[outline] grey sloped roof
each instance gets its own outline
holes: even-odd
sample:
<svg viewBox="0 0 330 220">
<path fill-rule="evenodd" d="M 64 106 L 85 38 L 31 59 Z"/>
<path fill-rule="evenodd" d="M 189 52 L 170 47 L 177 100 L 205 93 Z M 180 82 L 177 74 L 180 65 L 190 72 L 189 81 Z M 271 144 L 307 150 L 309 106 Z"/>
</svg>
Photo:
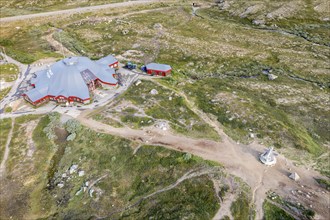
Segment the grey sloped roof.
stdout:
<svg viewBox="0 0 330 220">
<path fill-rule="evenodd" d="M 36 89 L 31 89 L 33 90 L 30 90 L 24 94 L 27 95 L 29 97 L 32 102 L 34 102 L 46 96 L 42 94 Z"/>
<path fill-rule="evenodd" d="M 153 70 L 166 71 L 170 70 L 172 69 L 170 65 L 162 64 L 155 63 L 151 63 L 146 65 L 147 70 L 149 69 Z"/>
<path fill-rule="evenodd" d="M 112 68 L 106 68 L 108 69 L 104 69 L 104 71 L 99 72 L 97 76 L 101 81 L 106 82 L 112 84 L 116 84 L 117 82 L 117 81 L 113 76 L 114 73 L 115 75 L 115 70 Z"/>
<path fill-rule="evenodd" d="M 96 62 L 100 64 L 107 65 L 114 64 L 112 63 L 118 62 L 116 58 L 114 56 L 110 55 L 107 56 L 102 58 L 97 61 Z"/>
<path fill-rule="evenodd" d="M 35 84 L 35 88 L 27 92 L 26 95 L 34 102 L 48 95 L 55 96 L 63 96 L 67 98 L 71 96 L 78 97 L 82 99 L 86 99 L 90 98 L 89 91 L 86 82 L 93 80 L 97 78 L 106 83 L 116 84 L 117 80 L 113 76 L 115 70 L 108 67 L 108 64 L 103 64 L 95 62 L 86 57 L 74 57 L 70 58 L 66 58 L 62 60 L 55 63 L 47 69 L 40 71 L 36 73 L 36 78 L 31 78 L 31 83 Z"/>
</svg>

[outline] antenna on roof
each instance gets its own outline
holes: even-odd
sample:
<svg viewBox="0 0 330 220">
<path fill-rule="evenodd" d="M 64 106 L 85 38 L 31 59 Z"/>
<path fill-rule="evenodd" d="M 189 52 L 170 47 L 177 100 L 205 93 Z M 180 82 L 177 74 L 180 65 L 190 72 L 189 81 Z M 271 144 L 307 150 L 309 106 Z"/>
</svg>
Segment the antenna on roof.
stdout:
<svg viewBox="0 0 330 220">
<path fill-rule="evenodd" d="M 57 32 L 59 33 L 59 38 L 61 47 L 61 51 L 63 58 L 66 58 L 64 54 L 64 51 L 62 42 L 61 37 L 61 32 L 64 30 L 57 28 Z"/>
</svg>

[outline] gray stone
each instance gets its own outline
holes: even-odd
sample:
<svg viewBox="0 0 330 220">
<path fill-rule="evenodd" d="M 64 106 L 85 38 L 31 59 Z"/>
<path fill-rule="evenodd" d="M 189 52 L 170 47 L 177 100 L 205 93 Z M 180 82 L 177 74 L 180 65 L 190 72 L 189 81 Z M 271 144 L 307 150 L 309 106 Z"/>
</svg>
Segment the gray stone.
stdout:
<svg viewBox="0 0 330 220">
<path fill-rule="evenodd" d="M 158 92 L 156 89 L 152 89 L 150 92 L 150 94 L 155 95 L 159 94 L 158 93 Z"/>
<path fill-rule="evenodd" d="M 82 170 L 78 172 L 78 176 L 81 177 L 85 175 L 85 172 Z"/>
<path fill-rule="evenodd" d="M 62 182 L 61 182 L 56 185 L 60 188 L 63 188 L 64 187 L 64 183 Z"/>
<path fill-rule="evenodd" d="M 162 27 L 163 26 L 159 23 L 155 23 L 157 24 L 154 24 L 153 28 L 156 29 L 161 29 Z"/>
<path fill-rule="evenodd" d="M 123 31 L 122 29 L 122 34 L 125 35 L 127 35 L 129 32 L 129 30 L 125 29 Z"/>
<path fill-rule="evenodd" d="M 265 20 L 256 20 L 258 19 L 254 20 L 251 22 L 255 25 L 264 25 L 265 24 Z"/>
<path fill-rule="evenodd" d="M 69 170 L 69 173 L 72 174 L 76 172 L 77 172 L 78 166 L 79 165 L 72 165 Z"/>
<path fill-rule="evenodd" d="M 273 74 L 268 74 L 268 79 L 270 80 L 274 80 L 279 77 Z"/>
</svg>

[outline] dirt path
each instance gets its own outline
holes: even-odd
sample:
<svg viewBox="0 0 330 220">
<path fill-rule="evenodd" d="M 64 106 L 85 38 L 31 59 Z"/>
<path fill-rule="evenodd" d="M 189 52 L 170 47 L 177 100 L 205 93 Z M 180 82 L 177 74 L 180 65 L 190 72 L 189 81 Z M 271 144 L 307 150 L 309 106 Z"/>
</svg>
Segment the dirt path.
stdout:
<svg viewBox="0 0 330 220">
<path fill-rule="evenodd" d="M 154 82 L 158 85 L 166 88 L 169 89 L 183 97 L 189 108 L 197 115 L 206 123 L 210 125 L 218 134 L 223 142 L 225 143 L 229 143 L 233 146 L 237 146 L 237 143 L 227 136 L 224 132 L 221 125 L 217 120 L 216 118 L 212 118 L 208 115 L 195 106 L 195 104 L 188 99 L 186 95 L 182 92 L 169 87 L 167 87 L 163 85 L 156 80 L 151 80 Z M 258 176 L 259 180 L 258 182 L 253 182 L 253 185 L 250 185 L 252 189 L 252 200 L 255 204 L 256 209 L 257 213 L 257 216 L 261 217 L 263 216 L 263 212 L 262 205 L 265 198 L 266 200 L 266 195 L 264 191 L 258 189 L 261 187 L 264 176 L 264 174 L 266 171 L 266 167 L 262 167 L 264 168 L 264 170 L 260 170 L 260 175 Z M 252 146 L 250 145 L 249 147 L 245 147 L 245 150 L 251 150 L 251 148 L 257 150 L 255 151 L 259 151 L 262 149 L 260 145 L 258 146 Z M 226 151 L 231 151 L 232 154 L 238 157 L 237 152 L 235 152 L 233 147 L 229 147 Z M 230 208 L 230 204 L 225 204 L 228 205 Z M 222 214 L 217 214 L 217 216 Z M 253 150 L 250 152 L 253 153 Z M 221 211 L 223 210 L 222 208 Z"/>
<path fill-rule="evenodd" d="M 47 12 L 32 14 L 15 16 L 11 17 L 0 18 L 0 23 L 3 22 L 10 22 L 29 19 L 37 18 L 42 17 L 57 16 L 61 16 L 65 14 L 67 15 L 69 14 L 73 14 L 86 12 L 95 11 L 103 9 L 113 8 L 122 7 L 132 6 L 136 5 L 147 4 L 155 2 L 159 2 L 159 0 L 137 0 L 135 1 L 129 1 L 125 2 L 108 4 L 95 6 L 83 7 L 76 8 L 72 9 L 63 10 Z"/>
<path fill-rule="evenodd" d="M 236 194 L 234 193 L 226 193 L 229 194 L 224 199 L 222 203 L 220 203 L 220 208 L 219 210 L 214 217 L 213 220 L 220 220 L 225 216 L 227 216 L 231 218 L 229 219 L 233 219 L 233 218 L 231 214 L 230 209 L 232 202 L 234 202 L 236 198 Z"/>
<path fill-rule="evenodd" d="M 51 33 L 43 37 L 42 38 L 48 42 L 57 52 L 61 53 L 64 57 L 74 56 L 78 55 L 71 51 L 60 42 L 55 39 L 54 40 L 53 34 L 54 36 L 55 31 L 61 31 L 55 29 L 51 31 Z M 107 21 L 114 19 L 123 18 L 134 15 L 139 14 L 144 14 L 152 12 L 166 10 L 166 7 L 160 7 L 162 8 L 149 9 L 131 12 L 123 14 L 116 16 L 109 16 L 105 17 L 93 18 L 93 22 L 101 21 L 109 20 Z M 90 19 L 89 17 L 88 19 L 84 19 L 70 23 L 66 24 L 65 27 L 66 27 L 73 24 L 77 24 L 85 21 L 89 21 Z"/>
<path fill-rule="evenodd" d="M 13 133 L 13 132 L 15 121 L 14 117 L 12 120 L 11 128 L 8 135 L 3 158 L 1 162 L 0 169 L 0 179 L 4 177 L 5 176 L 6 168 L 6 162 L 8 159 L 9 154 L 10 150 L 10 145 Z"/>
<path fill-rule="evenodd" d="M 174 89 L 170 87 L 165 86 L 160 83 L 156 80 L 150 80 L 153 82 L 162 87 L 164 87 L 167 89 L 169 89 L 181 96 L 182 96 L 190 109 L 191 110 L 197 115 L 206 123 L 212 127 L 218 134 L 220 137 L 221 138 L 225 138 L 228 136 L 222 131 L 220 123 L 219 124 L 217 120 L 212 119 L 205 113 L 196 107 L 194 103 L 190 101 L 184 93 L 180 91 Z M 143 79 L 148 80 L 152 79 L 149 77 L 143 77 Z"/>
<path fill-rule="evenodd" d="M 65 57 L 71 56 L 75 56 L 75 54 L 69 50 L 61 43 L 54 39 L 53 36 L 54 32 L 51 33 L 43 37 L 42 38 L 46 40 L 55 50 L 59 52 Z"/>
<path fill-rule="evenodd" d="M 88 112 L 85 113 L 77 118 L 82 124 L 96 131 L 118 136 L 132 140 L 144 144 L 156 145 L 180 151 L 188 152 L 208 160 L 216 161 L 224 165 L 228 173 L 232 174 L 241 178 L 250 185 L 255 192 L 253 196 L 255 199 L 257 215 L 256 216 L 257 219 L 262 219 L 263 214 L 262 209 L 262 204 L 266 196 L 267 190 L 273 190 L 285 198 L 295 190 L 299 189 L 301 191 L 307 190 L 313 192 L 315 196 L 307 200 L 302 197 L 295 197 L 299 202 L 307 207 L 312 203 L 315 208 L 316 212 L 320 214 L 323 218 L 327 218 L 329 213 L 328 207 L 329 205 L 329 193 L 320 188 L 313 177 L 321 177 L 318 173 L 314 171 L 305 169 L 301 167 L 296 167 L 291 163 L 286 163 L 287 159 L 282 156 L 278 156 L 278 162 L 276 166 L 267 168 L 267 172 L 264 172 L 266 167 L 258 161 L 258 156 L 265 148 L 256 144 L 252 145 L 247 145 L 237 144 L 225 136 L 221 142 L 217 142 L 209 140 L 198 139 L 194 139 L 187 137 L 174 134 L 168 131 L 160 131 L 144 129 L 138 130 L 127 128 L 115 128 L 110 126 L 86 117 Z M 293 181 L 288 178 L 288 168 L 300 174 L 301 181 L 299 184 Z M 304 184 L 304 188 L 300 187 Z"/>
<path fill-rule="evenodd" d="M 34 120 L 36 121 L 31 121 L 26 125 L 26 129 L 27 145 L 28 148 L 27 149 L 26 156 L 30 158 L 32 157 L 36 149 L 35 142 L 34 144 L 33 137 L 33 132 L 35 129 L 39 121 L 40 120 Z"/>
<path fill-rule="evenodd" d="M 215 167 L 211 168 L 204 168 L 197 170 L 191 170 L 186 173 L 181 177 L 174 183 L 168 186 L 158 190 L 154 192 L 143 197 L 133 204 L 127 206 L 121 209 L 111 213 L 107 216 L 103 217 L 98 217 L 98 219 L 107 219 L 113 215 L 113 214 L 120 213 L 126 210 L 130 209 L 139 204 L 144 200 L 145 200 L 156 195 L 170 190 L 176 187 L 180 184 L 186 180 L 205 175 L 210 174 L 214 174 L 220 172 L 219 167 Z"/>
<path fill-rule="evenodd" d="M 155 195 L 172 189 L 179 185 L 182 182 L 186 180 L 204 175 L 208 174 L 217 173 L 220 171 L 215 167 L 214 169 L 206 168 L 205 168 L 201 170 L 193 170 L 188 172 L 181 177 L 174 183 L 166 187 L 148 195 L 144 197 L 143 198 L 143 199 L 147 199 Z"/>
</svg>

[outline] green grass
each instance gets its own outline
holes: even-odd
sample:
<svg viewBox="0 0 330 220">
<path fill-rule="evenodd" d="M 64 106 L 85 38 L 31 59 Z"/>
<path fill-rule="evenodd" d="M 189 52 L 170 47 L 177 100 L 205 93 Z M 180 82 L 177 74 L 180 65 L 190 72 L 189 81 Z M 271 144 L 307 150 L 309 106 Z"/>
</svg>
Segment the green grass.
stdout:
<svg viewBox="0 0 330 220">
<path fill-rule="evenodd" d="M 7 113 L 13 112 L 11 111 L 14 109 L 11 109 L 13 108 L 9 106 L 5 108 L 4 112 Z"/>
<path fill-rule="evenodd" d="M 132 142 L 124 139 L 91 131 L 87 128 L 83 128 L 74 141 L 67 146 L 56 175 L 59 181 L 62 172 L 66 171 L 72 164 L 78 164 L 80 168 L 84 170 L 87 175 L 83 179 L 79 178 L 67 183 L 65 187 L 61 190 L 56 188 L 52 191 L 58 195 L 57 200 L 63 200 L 67 201 L 59 207 L 58 214 L 59 218 L 65 218 L 71 216 L 71 218 L 87 218 L 95 214 L 99 216 L 106 216 L 111 215 L 111 218 L 115 218 L 132 219 L 156 216 L 160 213 L 164 216 L 191 215 L 195 215 L 200 217 L 206 219 L 214 215 L 219 206 L 211 182 L 208 177 L 195 178 L 190 181 L 184 182 L 174 189 L 163 193 L 144 201 L 133 208 L 122 212 L 111 214 L 117 210 L 122 210 L 126 205 L 134 204 L 144 196 L 173 183 L 186 172 L 193 169 L 204 167 L 212 167 L 209 163 L 194 157 L 189 160 L 181 160 L 184 154 L 158 147 L 150 146 L 142 146 L 133 156 Z M 99 188 L 106 192 L 98 201 L 94 201 L 85 194 L 78 196 L 73 196 L 79 189 L 84 180 L 93 180 L 105 174 L 109 174 L 104 180 L 97 184 Z M 188 205 L 175 203 L 179 197 Z M 69 196 L 71 200 L 66 200 L 64 196 Z M 81 207 L 81 201 L 85 201 L 85 205 Z M 93 148 L 86 147 L 93 143 Z M 162 204 L 161 209 L 158 204 Z M 154 203 L 155 199 L 159 202 Z"/>
<path fill-rule="evenodd" d="M 129 125 L 130 126 L 136 129 L 139 128 L 146 126 L 149 126 L 153 125 L 154 121 L 152 118 L 148 117 L 143 117 L 135 116 L 131 114 L 129 114 L 127 115 L 121 116 L 121 122 L 122 122 Z"/>
<path fill-rule="evenodd" d="M 93 119 L 101 122 L 112 126 L 115 127 L 123 127 L 123 124 L 118 121 L 111 118 L 110 117 L 106 117 L 101 114 L 96 114 L 92 116 Z"/>
<path fill-rule="evenodd" d="M 39 180 L 36 184 L 33 189 L 30 193 L 30 200 L 29 202 L 30 206 L 30 210 L 29 212 L 30 216 L 41 218 L 46 217 L 55 210 L 55 204 L 51 194 L 45 189 L 48 183 L 47 174 L 52 164 L 49 163 L 55 152 L 56 148 L 53 141 L 48 139 L 43 129 L 50 123 L 48 116 L 43 116 L 40 120 L 37 126 L 33 132 L 33 136 L 32 137 L 36 147 L 35 157 L 41 160 L 35 160 L 34 163 L 35 174 Z"/>
<path fill-rule="evenodd" d="M 140 206 L 134 209 L 127 212 L 123 213 L 121 219 L 148 219 L 152 218 L 163 219 L 186 219 L 184 218 L 193 219 L 212 219 L 213 215 L 209 213 L 211 213 L 219 208 L 219 204 L 215 202 L 213 184 L 206 176 L 197 178 L 193 180 L 188 180 L 181 184 L 176 188 L 167 193 L 161 194 L 156 198 L 152 198 L 146 201 L 143 201 Z M 148 213 L 143 212 L 143 210 L 148 210 Z M 191 195 L 187 198 L 186 194 Z M 209 204 L 209 206 L 205 206 L 205 204 Z"/>
<path fill-rule="evenodd" d="M 6 82 L 11 82 L 16 80 L 19 71 L 18 67 L 14 64 L 1 64 L 0 67 L 0 80 L 2 80 Z"/>
<path fill-rule="evenodd" d="M 275 205 L 274 205 L 267 201 L 266 200 L 263 204 L 264 215 L 264 219 L 267 220 L 294 220 L 295 218 L 293 217 L 285 211 L 283 209 L 279 208 Z"/>
<path fill-rule="evenodd" d="M 4 154 L 5 148 L 5 147 L 7 140 L 9 132 L 11 128 L 12 119 L 10 118 L 5 118 L 0 120 L 0 147 L 0 160 L 1 162 Z"/>
<path fill-rule="evenodd" d="M 0 45 L 5 47 L 7 55 L 18 61 L 22 63 L 29 64 L 37 60 L 47 57 L 53 57 L 58 58 L 62 55 L 54 52 L 53 48 L 50 46 L 46 40 L 41 38 L 48 33 L 44 33 L 51 27 L 47 24 L 44 25 L 31 26 L 26 29 L 16 29 L 13 31 L 10 26 L 8 27 L 4 27 L 2 32 L 0 36 Z"/>
<path fill-rule="evenodd" d="M 187 84 L 184 88 L 185 93 L 190 96 L 203 111 L 215 115 L 220 123 L 224 125 L 227 133 L 235 139 L 242 141 L 248 141 L 249 129 L 253 129 L 259 138 L 271 138 L 272 144 L 278 147 L 285 147 L 289 145 L 297 148 L 306 150 L 311 153 L 317 155 L 323 151 L 319 144 L 318 140 L 312 138 L 306 128 L 298 124 L 284 109 L 274 108 L 276 104 L 272 99 L 268 99 L 266 90 L 263 95 L 257 90 L 252 89 L 248 86 L 242 86 L 243 80 L 237 80 L 237 82 L 241 81 L 241 84 L 237 83 L 233 83 L 231 79 L 222 79 L 212 78 L 198 81 L 192 84 Z M 260 119 L 267 116 L 267 121 Z M 254 79 L 246 80 L 253 83 Z M 322 137 L 326 139 L 327 135 Z M 202 94 L 200 91 L 204 91 Z"/>
<path fill-rule="evenodd" d="M 14 216 L 18 219 L 26 218 L 31 219 L 46 217 L 50 209 L 54 208 L 52 201 L 52 196 L 45 189 L 47 182 L 47 170 L 49 166 L 49 162 L 54 152 L 54 147 L 53 142 L 48 139 L 42 129 L 50 122 L 47 116 L 42 117 L 37 115 L 29 115 L 16 118 L 15 120 L 14 131 L 10 147 L 10 154 L 6 164 L 7 178 L 3 183 L 2 190 L 6 191 L 1 202 L 1 206 L 0 217 L 4 219 Z M 27 135 L 26 127 L 30 123 L 35 123 L 36 127 Z M 31 139 L 33 140 L 34 148 L 34 152 L 31 157 L 27 155 L 32 146 L 30 144 Z"/>
<path fill-rule="evenodd" d="M 182 97 L 170 90 L 153 82 L 149 81 L 143 80 L 139 86 L 134 86 L 128 89 L 122 98 L 130 101 L 135 105 L 144 110 L 147 115 L 153 119 L 165 120 L 169 121 L 172 128 L 176 131 L 183 134 L 199 138 L 204 138 L 217 139 L 219 138 L 216 132 L 208 125 L 199 118 L 187 105 L 183 97 Z M 157 96 L 150 94 L 151 89 L 156 89 L 158 92 Z M 134 119 L 138 121 L 147 120 L 146 119 Z M 171 100 L 168 98 L 171 97 Z"/>
<path fill-rule="evenodd" d="M 205 175 L 188 179 L 172 189 L 143 200 L 141 198 L 172 184 L 187 172 L 193 170 L 208 169 L 214 173 L 212 178 L 216 176 L 220 178 L 223 174 L 222 167 L 215 163 L 193 156 L 156 146 L 142 146 L 133 154 L 138 144 L 125 139 L 105 134 L 95 132 L 85 127 L 78 131 L 77 136 L 74 141 L 66 142 L 65 139 L 60 142 L 48 139 L 44 129 L 51 123 L 57 124 L 56 120 L 52 122 L 49 116 L 24 116 L 16 119 L 10 155 L 7 165 L 8 179 L 0 187 L 7 190 L 1 201 L 1 218 L 5 219 L 11 217 L 19 219 L 23 218 L 34 219 L 55 217 L 62 219 L 67 218 L 84 219 L 96 216 L 110 216 L 107 218 L 126 219 L 141 219 L 159 217 L 174 219 L 180 218 L 208 219 L 212 218 L 219 208 L 219 202 L 215 192 L 211 176 Z M 93 182 L 102 175 L 107 176 L 95 185 L 95 189 L 103 192 L 98 199 L 92 198 L 86 193 L 75 195 L 85 181 Z M 26 129 L 29 123 L 36 123 L 36 127 L 32 133 L 32 137 L 35 148 L 32 161 L 26 154 L 29 147 L 29 138 L 26 134 Z M 68 174 L 71 180 L 61 177 L 73 164 L 77 164 L 79 170 L 85 170 L 85 176 L 79 177 L 75 174 Z M 63 144 L 63 153 L 57 162 L 52 159 L 56 154 Z M 66 184 L 60 189 L 56 185 L 62 181 Z M 129 209 L 124 208 L 133 204 L 137 204 Z M 54 173 L 53 177 L 48 177 L 50 172 Z M 56 187 L 49 187 L 50 181 Z"/>
<path fill-rule="evenodd" d="M 239 191 L 238 196 L 235 201 L 233 201 L 230 207 L 230 210 L 234 220 L 245 220 L 254 219 L 255 217 L 255 211 L 252 204 L 253 204 L 251 196 L 251 190 L 249 186 L 245 184 L 241 179 L 236 178 L 240 183 L 240 187 Z"/>
<path fill-rule="evenodd" d="M 330 180 L 324 179 L 316 179 L 317 182 L 324 188 L 329 191 L 330 191 Z"/>
<path fill-rule="evenodd" d="M 7 88 L 0 90 L 0 100 L 1 100 L 10 92 L 11 88 L 12 87 L 7 87 Z"/>
<path fill-rule="evenodd" d="M 312 219 L 315 217 L 315 213 L 313 210 L 306 208 L 302 205 L 299 203 L 294 203 L 286 200 L 281 197 L 274 192 L 269 191 L 268 193 L 267 191 L 267 198 L 264 202 L 263 207 L 265 214 L 265 218 L 268 219 L 294 219 L 296 218 L 292 218 L 292 215 L 302 219 Z"/>
</svg>

